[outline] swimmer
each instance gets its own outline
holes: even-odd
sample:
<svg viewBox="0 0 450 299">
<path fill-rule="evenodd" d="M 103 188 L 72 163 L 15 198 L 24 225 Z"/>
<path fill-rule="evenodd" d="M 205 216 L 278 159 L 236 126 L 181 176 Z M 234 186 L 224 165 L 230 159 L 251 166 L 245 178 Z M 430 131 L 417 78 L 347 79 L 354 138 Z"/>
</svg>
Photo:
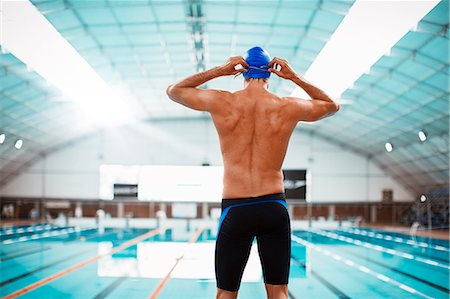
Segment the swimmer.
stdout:
<svg viewBox="0 0 450 299">
<path fill-rule="evenodd" d="M 246 57 L 238 56 L 229 58 L 225 64 L 190 76 L 167 88 L 167 95 L 174 101 L 192 109 L 209 112 L 218 133 L 224 166 L 222 211 L 215 249 L 215 268 L 217 284 L 217 298 L 237 298 L 243 272 L 249 256 L 253 240 L 256 236 L 259 255 L 261 261 L 267 297 L 279 299 L 288 298 L 288 283 L 291 245 L 290 220 L 285 199 L 282 168 L 290 137 L 299 121 L 312 122 L 332 115 L 339 110 L 339 105 L 335 102 L 323 91 L 296 73 L 286 60 L 279 58 L 271 58 L 265 50 L 259 47 L 254 47 L 247 51 Z M 292 97 L 280 97 L 268 91 L 269 79 L 272 73 L 291 81 L 304 90 L 312 98 L 308 100 Z M 197 88 L 203 84 L 220 76 L 244 75 L 244 89 L 235 92 Z"/>
</svg>

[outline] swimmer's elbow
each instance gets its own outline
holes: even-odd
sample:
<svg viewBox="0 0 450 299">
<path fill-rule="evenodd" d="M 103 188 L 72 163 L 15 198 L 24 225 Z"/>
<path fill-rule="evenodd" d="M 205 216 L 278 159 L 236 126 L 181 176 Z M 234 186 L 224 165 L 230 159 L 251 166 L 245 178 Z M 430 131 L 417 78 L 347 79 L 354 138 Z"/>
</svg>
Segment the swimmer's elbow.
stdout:
<svg viewBox="0 0 450 299">
<path fill-rule="evenodd" d="M 169 85 L 166 90 L 166 93 L 169 98 L 169 99 L 173 100 L 173 85 Z"/>
<path fill-rule="evenodd" d="M 340 110 L 340 106 L 337 102 L 333 102 L 334 104 L 332 107 L 332 112 L 333 114 L 339 111 Z"/>
<path fill-rule="evenodd" d="M 180 103 L 180 92 L 179 88 L 177 88 L 176 84 L 171 84 L 173 85 L 169 85 L 166 90 L 166 93 L 170 100 L 174 101 L 175 102 Z"/>
<path fill-rule="evenodd" d="M 324 105 L 322 112 L 323 110 L 323 114 L 324 113 L 323 117 L 320 117 L 318 118 L 320 119 L 324 117 L 327 117 L 332 115 L 339 111 L 340 107 L 340 106 L 337 102 L 333 101 L 329 101 L 331 102 L 327 102 L 325 106 Z"/>
<path fill-rule="evenodd" d="M 326 116 L 330 116 L 334 114 L 339 111 L 340 107 L 340 106 L 336 101 L 330 100 L 331 101 L 327 102 L 325 107 L 324 107 L 326 111 Z"/>
<path fill-rule="evenodd" d="M 301 119 L 302 121 L 311 122 L 317 121 L 331 116 L 335 114 L 340 109 L 340 105 L 333 101 L 332 102 L 320 103 L 320 107 L 319 105 L 316 110 L 315 108 L 306 118 Z"/>
<path fill-rule="evenodd" d="M 336 102 L 333 101 L 331 104 L 330 106 L 329 104 L 329 109 L 327 115 L 324 117 L 328 117 L 333 115 L 340 110 L 340 105 Z"/>
</svg>

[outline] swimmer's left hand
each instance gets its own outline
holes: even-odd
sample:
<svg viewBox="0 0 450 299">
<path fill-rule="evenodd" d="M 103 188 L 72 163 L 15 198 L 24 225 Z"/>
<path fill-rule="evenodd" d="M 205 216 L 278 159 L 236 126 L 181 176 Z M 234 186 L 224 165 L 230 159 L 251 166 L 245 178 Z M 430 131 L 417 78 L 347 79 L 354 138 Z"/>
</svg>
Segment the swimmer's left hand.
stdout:
<svg viewBox="0 0 450 299">
<path fill-rule="evenodd" d="M 280 77 L 286 79 L 291 80 L 298 76 L 294 70 L 289 64 L 287 60 L 280 58 L 274 57 L 268 65 L 269 67 L 268 71 L 276 74 Z"/>
<path fill-rule="evenodd" d="M 248 66 L 249 66 L 245 60 L 242 56 L 233 56 L 235 57 L 230 57 L 226 62 L 226 63 L 219 67 L 218 68 L 221 76 L 236 75 L 247 71 Z"/>
</svg>

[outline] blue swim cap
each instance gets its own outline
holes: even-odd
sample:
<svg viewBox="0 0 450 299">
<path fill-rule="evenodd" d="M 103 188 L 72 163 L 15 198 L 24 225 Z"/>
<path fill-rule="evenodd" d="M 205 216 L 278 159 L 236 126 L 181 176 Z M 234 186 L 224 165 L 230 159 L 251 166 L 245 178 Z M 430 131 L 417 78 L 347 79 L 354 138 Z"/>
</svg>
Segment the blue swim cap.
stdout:
<svg viewBox="0 0 450 299">
<path fill-rule="evenodd" d="M 245 58 L 246 62 L 249 64 L 248 71 L 242 73 L 245 78 L 269 78 L 271 74 L 268 70 L 269 69 L 268 65 L 271 60 L 269 53 L 260 47 L 253 47 L 247 51 Z"/>
</svg>

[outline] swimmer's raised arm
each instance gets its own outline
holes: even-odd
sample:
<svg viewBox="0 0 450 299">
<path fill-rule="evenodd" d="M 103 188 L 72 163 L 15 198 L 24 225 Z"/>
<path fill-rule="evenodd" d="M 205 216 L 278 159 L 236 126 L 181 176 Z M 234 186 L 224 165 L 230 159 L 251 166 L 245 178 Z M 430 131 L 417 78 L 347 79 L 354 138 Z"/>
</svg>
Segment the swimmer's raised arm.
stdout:
<svg viewBox="0 0 450 299">
<path fill-rule="evenodd" d="M 286 60 L 279 58 L 274 58 L 269 64 L 269 71 L 275 73 L 280 77 L 285 79 L 290 80 L 303 89 L 311 97 L 311 101 L 293 97 L 286 97 L 286 99 L 292 102 L 292 109 L 290 110 L 297 119 L 299 121 L 315 121 L 332 115 L 340 109 L 339 104 L 334 101 L 322 90 L 308 82 L 301 76 L 296 73 L 288 63 Z"/>
<path fill-rule="evenodd" d="M 244 58 L 240 55 L 235 57 L 230 57 L 225 64 L 193 75 L 186 78 L 175 84 L 169 86 L 166 92 L 170 99 L 192 109 L 211 112 L 220 108 L 220 99 L 231 94 L 226 91 L 207 89 L 200 89 L 199 86 L 215 78 L 223 76 L 234 75 L 245 72 L 248 65 Z M 241 69 L 236 69 L 237 65 L 241 65 Z"/>
</svg>

